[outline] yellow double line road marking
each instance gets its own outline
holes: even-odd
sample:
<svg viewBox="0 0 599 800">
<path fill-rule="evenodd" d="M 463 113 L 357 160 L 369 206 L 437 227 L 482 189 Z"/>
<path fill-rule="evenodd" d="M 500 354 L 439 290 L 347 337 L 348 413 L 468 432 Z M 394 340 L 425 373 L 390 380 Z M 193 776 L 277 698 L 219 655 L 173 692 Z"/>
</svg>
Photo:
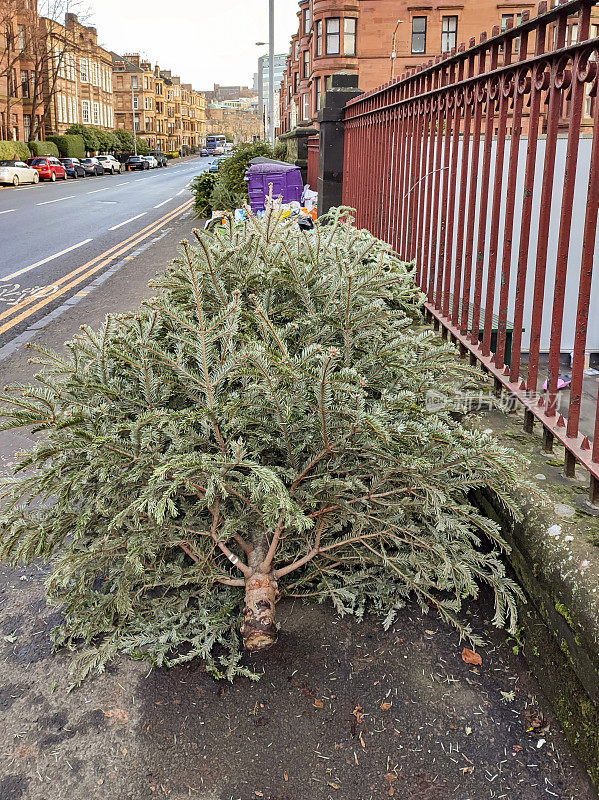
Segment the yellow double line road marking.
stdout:
<svg viewBox="0 0 599 800">
<path fill-rule="evenodd" d="M 26 299 L 0 314 L 0 320 L 17 315 L 0 326 L 1 335 L 66 293 L 109 264 L 116 258 L 131 250 L 138 244 L 149 237 L 167 223 L 179 216 L 191 207 L 194 200 L 190 199 L 132 236 L 102 253 L 45 288 L 61 287 L 59 291 L 55 291 L 37 302 L 35 295 Z"/>
</svg>

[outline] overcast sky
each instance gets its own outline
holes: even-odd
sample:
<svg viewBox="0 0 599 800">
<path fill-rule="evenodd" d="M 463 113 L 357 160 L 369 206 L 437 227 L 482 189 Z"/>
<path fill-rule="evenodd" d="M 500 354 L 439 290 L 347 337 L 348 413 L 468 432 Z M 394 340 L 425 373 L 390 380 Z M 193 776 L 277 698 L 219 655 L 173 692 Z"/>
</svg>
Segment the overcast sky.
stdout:
<svg viewBox="0 0 599 800">
<path fill-rule="evenodd" d="M 214 83 L 252 85 L 253 75 L 257 70 L 257 57 L 267 52 L 267 48 L 254 46 L 256 41 L 268 41 L 268 0 L 87 0 L 89 11 L 88 23 L 97 26 L 99 42 L 104 48 L 121 53 L 138 51 L 154 64 L 157 60 L 161 68 L 171 70 L 198 89 L 211 89 Z M 290 38 L 297 28 L 297 0 L 275 0 L 275 53 L 288 52 Z"/>
</svg>

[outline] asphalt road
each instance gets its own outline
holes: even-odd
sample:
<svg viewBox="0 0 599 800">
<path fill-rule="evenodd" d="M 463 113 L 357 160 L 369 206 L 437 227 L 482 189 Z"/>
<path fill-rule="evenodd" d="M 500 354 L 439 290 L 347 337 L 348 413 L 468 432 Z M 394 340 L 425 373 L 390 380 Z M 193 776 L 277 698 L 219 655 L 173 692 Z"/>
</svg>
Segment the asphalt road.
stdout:
<svg viewBox="0 0 599 800">
<path fill-rule="evenodd" d="M 212 159 L 198 158 L 152 170 L 111 175 L 1 189 L 0 194 L 0 359 L 27 337 L 27 331 L 78 294 L 92 281 L 99 278 L 119 261 L 150 242 L 170 223 L 188 210 L 191 197 L 188 186 L 193 177 L 207 169 Z"/>
</svg>

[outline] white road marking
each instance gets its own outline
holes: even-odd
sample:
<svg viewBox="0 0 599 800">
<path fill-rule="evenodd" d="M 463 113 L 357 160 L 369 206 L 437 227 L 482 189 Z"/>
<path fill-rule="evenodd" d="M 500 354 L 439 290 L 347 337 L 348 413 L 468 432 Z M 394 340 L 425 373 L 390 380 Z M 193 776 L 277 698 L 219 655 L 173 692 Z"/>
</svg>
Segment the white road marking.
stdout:
<svg viewBox="0 0 599 800">
<path fill-rule="evenodd" d="M 40 206 L 53 203 L 62 201 L 67 199 L 71 199 L 75 197 L 76 196 L 67 196 L 59 198 L 58 198 L 54 200 L 46 201 L 39 203 L 35 205 Z"/>
<path fill-rule="evenodd" d="M 108 190 L 112 187 L 107 187 L 103 188 L 87 192 L 87 194 L 91 194 L 106 191 Z"/>
<path fill-rule="evenodd" d="M 134 182 L 138 182 L 143 180 L 145 179 L 141 178 L 139 179 L 135 179 Z"/>
<path fill-rule="evenodd" d="M 110 231 L 116 230 L 117 229 L 143 216 L 148 212 L 144 212 L 142 213 L 137 215 L 118 224 L 108 229 Z"/>
<path fill-rule="evenodd" d="M 65 254 L 74 250 L 92 241 L 93 239 L 89 238 L 83 241 L 35 263 L 19 270 L 5 277 L 0 278 L 1 282 L 9 281 L 42 265 Z"/>
<path fill-rule="evenodd" d="M 183 193 L 186 189 L 184 188 L 180 190 L 176 195 L 177 196 L 178 196 Z"/>
<path fill-rule="evenodd" d="M 13 212 L 16 210 L 14 209 L 9 209 L 7 210 L 1 211 L 0 214 L 3 214 Z"/>
<path fill-rule="evenodd" d="M 173 199 L 173 197 L 169 197 L 169 198 L 158 204 L 153 207 L 155 209 L 159 208 L 169 202 Z"/>
<path fill-rule="evenodd" d="M 127 182 L 123 182 L 115 185 L 116 186 L 121 186 L 126 185 L 132 181 L 125 181 Z"/>
</svg>

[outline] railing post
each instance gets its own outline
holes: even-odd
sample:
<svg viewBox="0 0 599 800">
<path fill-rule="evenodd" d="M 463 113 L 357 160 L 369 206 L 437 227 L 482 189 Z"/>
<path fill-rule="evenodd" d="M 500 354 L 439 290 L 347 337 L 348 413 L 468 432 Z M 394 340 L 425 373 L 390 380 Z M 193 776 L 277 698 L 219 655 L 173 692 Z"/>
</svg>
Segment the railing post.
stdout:
<svg viewBox="0 0 599 800">
<path fill-rule="evenodd" d="M 333 75 L 328 79 L 322 107 L 318 115 L 320 130 L 319 165 L 318 176 L 318 212 L 323 215 L 332 207 L 342 205 L 345 133 L 343 120 L 344 108 L 348 101 L 363 93 L 358 87 L 358 75 L 340 72 Z"/>
</svg>

